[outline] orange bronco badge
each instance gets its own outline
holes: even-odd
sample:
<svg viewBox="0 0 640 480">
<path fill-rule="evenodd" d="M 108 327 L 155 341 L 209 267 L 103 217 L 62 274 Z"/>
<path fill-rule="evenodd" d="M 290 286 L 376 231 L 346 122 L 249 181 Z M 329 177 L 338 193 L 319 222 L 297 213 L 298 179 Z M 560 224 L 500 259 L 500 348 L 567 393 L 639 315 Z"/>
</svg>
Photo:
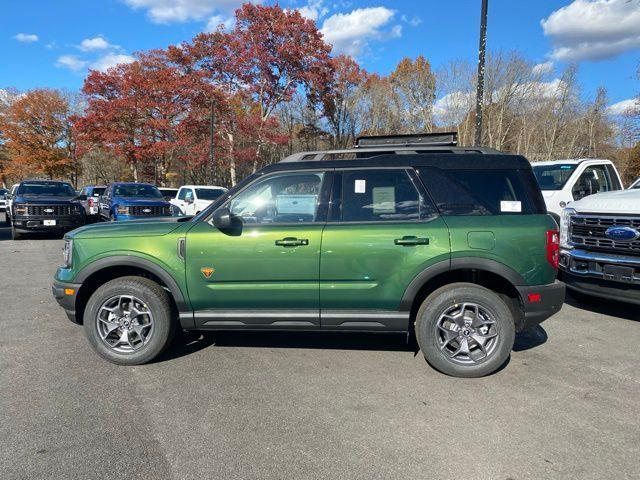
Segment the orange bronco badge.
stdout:
<svg viewBox="0 0 640 480">
<path fill-rule="evenodd" d="M 200 270 L 206 279 L 209 279 L 211 276 L 215 271 L 215 269 L 211 267 L 202 267 Z"/>
</svg>

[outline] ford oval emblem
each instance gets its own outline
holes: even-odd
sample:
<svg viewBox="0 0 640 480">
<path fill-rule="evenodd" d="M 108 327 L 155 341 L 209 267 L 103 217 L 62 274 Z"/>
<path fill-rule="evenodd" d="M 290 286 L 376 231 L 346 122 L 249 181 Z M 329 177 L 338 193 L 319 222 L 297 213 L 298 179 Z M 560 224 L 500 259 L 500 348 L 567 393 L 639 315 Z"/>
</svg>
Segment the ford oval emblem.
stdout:
<svg viewBox="0 0 640 480">
<path fill-rule="evenodd" d="M 54 211 L 54 209 L 50 208 L 45 208 L 44 211 L 46 213 L 53 213 Z"/>
<path fill-rule="evenodd" d="M 151 209 L 147 208 L 146 208 L 142 210 L 144 211 L 142 212 L 147 213 L 151 213 Z"/>
<path fill-rule="evenodd" d="M 640 237 L 640 231 L 630 227 L 611 227 L 606 230 L 605 235 L 610 239 L 617 241 L 624 241 L 626 242 L 635 240 Z"/>
</svg>

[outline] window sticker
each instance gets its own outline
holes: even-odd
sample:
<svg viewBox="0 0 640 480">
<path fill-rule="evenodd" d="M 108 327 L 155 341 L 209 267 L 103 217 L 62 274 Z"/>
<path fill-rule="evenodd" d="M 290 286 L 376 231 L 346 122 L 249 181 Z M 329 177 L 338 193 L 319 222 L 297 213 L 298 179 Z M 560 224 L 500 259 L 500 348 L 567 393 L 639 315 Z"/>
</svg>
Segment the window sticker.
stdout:
<svg viewBox="0 0 640 480">
<path fill-rule="evenodd" d="M 366 191 L 366 180 L 355 179 L 354 189 L 354 193 L 365 193 Z"/>
<path fill-rule="evenodd" d="M 391 214 L 396 213 L 395 198 L 395 187 L 375 187 L 372 189 L 373 211 L 374 214 Z"/>
<path fill-rule="evenodd" d="M 502 201 L 501 200 L 500 205 L 501 212 L 521 212 L 522 210 L 521 202 L 519 201 Z"/>
</svg>

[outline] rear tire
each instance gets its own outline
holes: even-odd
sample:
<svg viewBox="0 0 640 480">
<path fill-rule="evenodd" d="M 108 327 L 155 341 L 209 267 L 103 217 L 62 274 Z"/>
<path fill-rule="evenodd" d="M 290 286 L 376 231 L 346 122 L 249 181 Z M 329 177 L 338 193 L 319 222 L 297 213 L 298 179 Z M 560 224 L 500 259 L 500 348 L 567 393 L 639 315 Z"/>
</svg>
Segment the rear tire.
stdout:
<svg viewBox="0 0 640 480">
<path fill-rule="evenodd" d="M 91 345 L 98 354 L 110 362 L 121 365 L 138 365 L 147 363 L 155 359 L 171 342 L 175 334 L 176 325 L 168 294 L 162 287 L 153 281 L 143 277 L 128 276 L 117 278 L 106 283 L 97 289 L 89 299 L 84 315 L 84 325 L 85 333 Z"/>
<path fill-rule="evenodd" d="M 455 283 L 437 289 L 426 298 L 417 313 L 415 327 L 416 339 L 428 363 L 441 372 L 450 376 L 471 378 L 489 375 L 502 367 L 509 358 L 515 339 L 515 327 L 513 313 L 500 296 L 494 292 L 478 285 L 467 283 Z"/>
</svg>

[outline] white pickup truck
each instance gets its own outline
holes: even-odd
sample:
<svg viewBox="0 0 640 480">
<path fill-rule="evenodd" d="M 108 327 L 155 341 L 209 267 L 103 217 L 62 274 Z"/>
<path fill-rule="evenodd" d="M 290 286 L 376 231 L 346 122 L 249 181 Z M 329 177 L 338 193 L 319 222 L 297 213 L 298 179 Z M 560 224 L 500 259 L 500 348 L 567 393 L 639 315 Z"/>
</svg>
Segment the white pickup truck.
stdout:
<svg viewBox="0 0 640 480">
<path fill-rule="evenodd" d="M 586 295 L 624 301 L 640 305 L 640 188 L 596 194 L 571 203 L 563 210 L 560 225 L 560 277 L 571 291 Z"/>
<path fill-rule="evenodd" d="M 621 190 L 623 187 L 621 179 L 612 161 L 604 159 L 567 159 L 532 163 L 533 170 L 543 195 L 549 213 L 558 221 L 563 208 L 570 202 L 579 200 L 584 197 L 597 193 Z"/>
<path fill-rule="evenodd" d="M 175 198 L 169 202 L 179 208 L 181 215 L 195 215 L 199 213 L 211 204 L 215 200 L 227 191 L 226 188 L 218 186 L 192 185 L 185 185 L 180 187 Z"/>
</svg>

